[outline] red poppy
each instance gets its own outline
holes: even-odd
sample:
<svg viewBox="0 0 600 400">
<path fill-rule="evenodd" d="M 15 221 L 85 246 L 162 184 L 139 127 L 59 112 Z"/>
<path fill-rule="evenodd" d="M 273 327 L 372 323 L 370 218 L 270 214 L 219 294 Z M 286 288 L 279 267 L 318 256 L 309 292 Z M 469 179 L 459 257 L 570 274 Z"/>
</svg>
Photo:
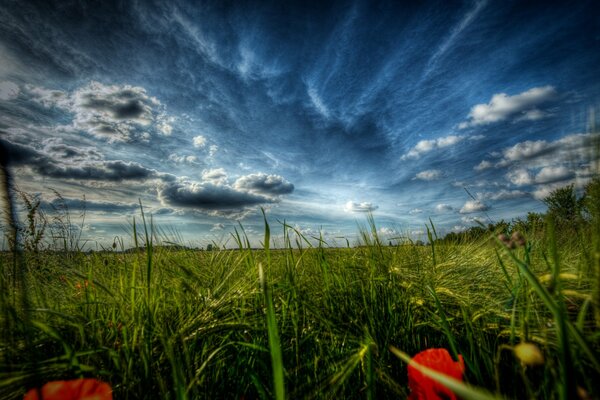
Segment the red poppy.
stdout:
<svg viewBox="0 0 600 400">
<path fill-rule="evenodd" d="M 31 389 L 24 395 L 24 400 L 112 400 L 112 389 L 108 384 L 94 379 L 76 379 L 65 381 L 54 381 L 47 383 L 40 388 Z"/>
<path fill-rule="evenodd" d="M 456 396 L 451 390 L 420 372 L 409 363 L 408 370 L 408 382 L 411 393 L 408 400 L 439 400 L 444 399 L 457 400 Z M 464 361 L 461 355 L 458 356 L 458 361 L 454 361 L 446 349 L 428 349 L 419 353 L 412 358 L 413 361 L 421 365 L 459 380 L 462 380 L 463 373 L 465 369 Z"/>
</svg>

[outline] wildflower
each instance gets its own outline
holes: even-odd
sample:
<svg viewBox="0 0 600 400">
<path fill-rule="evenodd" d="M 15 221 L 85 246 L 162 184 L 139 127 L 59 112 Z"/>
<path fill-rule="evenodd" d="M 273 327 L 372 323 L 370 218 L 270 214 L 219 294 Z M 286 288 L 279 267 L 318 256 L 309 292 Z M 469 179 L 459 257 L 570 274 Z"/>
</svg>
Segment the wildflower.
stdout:
<svg viewBox="0 0 600 400">
<path fill-rule="evenodd" d="M 513 242 L 516 246 L 520 247 L 524 247 L 526 243 L 526 240 L 524 236 L 518 231 L 514 231 L 511 236 L 511 242 Z"/>
<path fill-rule="evenodd" d="M 73 380 L 48 382 L 40 388 L 31 389 L 24 395 L 24 400 L 112 400 L 112 389 L 108 384 L 95 379 L 77 379 Z"/>
<path fill-rule="evenodd" d="M 498 240 L 502 242 L 504 245 L 510 249 L 512 249 L 514 248 L 514 244 L 508 236 L 504 234 L 500 234 L 499 236 L 498 234 Z"/>
<path fill-rule="evenodd" d="M 408 382 L 411 393 L 408 400 L 439 400 L 444 399 L 457 400 L 456 396 L 451 390 L 434 380 L 421 373 L 409 363 L 408 370 Z M 444 374 L 455 379 L 461 380 L 465 369 L 463 357 L 459 354 L 458 361 L 454 361 L 446 349 L 427 349 L 414 356 L 411 360 L 423 366 Z"/>
</svg>

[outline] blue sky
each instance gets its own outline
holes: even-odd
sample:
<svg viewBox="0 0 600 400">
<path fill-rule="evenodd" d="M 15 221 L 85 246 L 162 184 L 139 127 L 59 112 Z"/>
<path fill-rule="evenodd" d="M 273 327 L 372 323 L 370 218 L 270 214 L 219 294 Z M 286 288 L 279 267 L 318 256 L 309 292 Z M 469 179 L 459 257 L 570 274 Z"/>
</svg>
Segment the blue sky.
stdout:
<svg viewBox="0 0 600 400">
<path fill-rule="evenodd" d="M 591 115 L 597 114 L 600 91 L 600 7 L 594 2 L 519 2 L 481 1 L 455 2 L 231 2 L 4 2 L 0 6 L 0 139 L 7 148 L 19 189 L 42 197 L 49 207 L 56 189 L 76 211 L 85 197 L 87 208 L 83 235 L 91 245 L 111 243 L 115 235 L 125 236 L 139 198 L 160 227 L 180 233 L 187 243 L 200 246 L 214 240 L 223 244 L 240 221 L 252 238 L 262 233 L 262 206 L 272 221 L 283 220 L 310 236 L 321 233 L 333 244 L 346 244 L 342 237 L 353 238 L 371 210 L 385 239 L 405 234 L 419 240 L 429 217 L 441 232 L 460 231 L 481 221 L 509 219 L 545 209 L 541 199 L 555 188 L 572 183 L 581 188 L 598 165 L 589 150 L 595 134 L 590 133 Z"/>
</svg>

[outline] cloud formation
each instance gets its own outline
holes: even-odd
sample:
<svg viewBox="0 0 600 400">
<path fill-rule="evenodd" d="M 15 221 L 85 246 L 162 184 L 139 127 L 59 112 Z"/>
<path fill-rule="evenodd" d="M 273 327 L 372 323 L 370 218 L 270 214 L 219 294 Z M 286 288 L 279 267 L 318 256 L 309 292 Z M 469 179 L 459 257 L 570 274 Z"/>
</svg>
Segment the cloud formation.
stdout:
<svg viewBox="0 0 600 400">
<path fill-rule="evenodd" d="M 20 91 L 19 87 L 14 82 L 8 81 L 0 81 L 0 100 L 6 101 L 14 99 L 19 95 Z"/>
<path fill-rule="evenodd" d="M 92 148 L 82 149 L 65 145 L 57 141 L 49 141 L 41 151 L 32 147 L 0 139 L 0 145 L 4 147 L 8 156 L 9 165 L 16 167 L 29 167 L 34 173 L 47 177 L 72 180 L 120 182 L 126 180 L 144 181 L 150 179 L 173 180 L 173 175 L 161 173 L 153 169 L 147 168 L 138 163 L 119 160 L 104 160 L 100 154 Z"/>
<path fill-rule="evenodd" d="M 450 212 L 448 211 L 453 211 L 453 207 L 451 205 L 443 203 L 442 203 L 435 205 L 435 211 L 439 213 Z"/>
<path fill-rule="evenodd" d="M 431 170 L 427 170 L 417 173 L 413 179 L 428 181 L 438 180 L 442 176 L 442 172 L 440 170 L 432 169 Z"/>
<path fill-rule="evenodd" d="M 361 213 L 370 212 L 374 211 L 378 209 L 378 206 L 373 204 L 370 202 L 362 202 L 360 203 L 352 201 L 348 201 L 344 206 L 344 210 L 347 212 L 356 212 Z"/>
<path fill-rule="evenodd" d="M 203 136 L 202 135 L 198 135 L 193 138 L 193 146 L 197 148 L 203 148 L 206 144 L 206 138 Z"/>
<path fill-rule="evenodd" d="M 148 95 L 145 89 L 139 86 L 123 85 L 106 85 L 92 80 L 90 83 L 72 92 L 47 89 L 30 85 L 25 86 L 27 91 L 33 100 L 48 108 L 56 107 L 73 115 L 72 129 L 84 131 L 97 138 L 112 142 L 125 142 L 133 140 L 147 140 L 151 134 L 147 130 L 152 130 L 166 136 L 171 135 L 173 129 L 171 124 L 175 119 L 166 115 L 164 107 L 158 99 Z"/>
<path fill-rule="evenodd" d="M 538 107 L 556 98 L 558 93 L 554 87 L 549 86 L 537 87 L 528 90 L 517 95 L 510 96 L 504 93 L 500 93 L 493 95 L 489 103 L 485 104 L 478 104 L 473 106 L 468 116 L 468 121 L 461 123 L 458 128 L 464 128 L 481 125 L 485 125 L 510 119 L 523 120 L 537 120 L 543 118 L 546 114 L 537 108 Z"/>
<path fill-rule="evenodd" d="M 202 181 L 196 181 L 183 179 L 158 185 L 157 190 L 158 199 L 164 205 L 200 211 L 229 211 L 238 212 L 247 211 L 249 207 L 265 204 L 278 203 L 283 195 L 291 193 L 295 189 L 293 185 L 280 176 L 260 173 L 243 176 L 237 179 L 233 184 L 229 184 L 224 168 L 203 171 Z M 214 214 L 227 216 L 228 213 Z"/>
<path fill-rule="evenodd" d="M 463 214 L 486 211 L 490 209 L 490 207 L 481 201 L 479 200 L 467 200 L 459 212 Z"/>
<path fill-rule="evenodd" d="M 294 185 L 287 181 L 282 177 L 278 175 L 269 175 L 262 173 L 257 173 L 244 176 L 241 177 L 236 180 L 233 186 L 239 190 L 244 190 L 253 193 L 270 196 L 276 196 L 293 193 Z"/>
<path fill-rule="evenodd" d="M 460 142 L 466 139 L 468 136 L 450 135 L 449 136 L 441 137 L 436 139 L 428 140 L 422 140 L 417 143 L 411 150 L 401 157 L 401 160 L 414 159 L 420 158 L 423 154 L 428 153 L 434 150 L 451 146 L 455 145 Z"/>
</svg>

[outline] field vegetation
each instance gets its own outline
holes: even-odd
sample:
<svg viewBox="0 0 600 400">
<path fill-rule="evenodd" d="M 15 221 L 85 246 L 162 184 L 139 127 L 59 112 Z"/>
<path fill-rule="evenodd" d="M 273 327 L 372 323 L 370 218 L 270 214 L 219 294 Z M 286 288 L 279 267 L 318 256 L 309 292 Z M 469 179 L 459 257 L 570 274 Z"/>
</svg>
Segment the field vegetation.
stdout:
<svg viewBox="0 0 600 400">
<path fill-rule="evenodd" d="M 253 250 L 241 225 L 234 234 L 238 249 L 201 251 L 167 243 L 142 209 L 130 229 L 136 247 L 128 251 L 117 237 L 113 246 L 103 252 L 81 252 L 82 243 L 67 209 L 45 217 L 39 208 L 39 199 L 22 194 L 20 200 L 28 211 L 24 223 L 8 236 L 12 250 L 0 254 L 0 320 L 0 398 L 18 399 L 29 389 L 53 380 L 93 377 L 109 383 L 116 399 L 277 398 L 383 399 L 408 397 L 406 353 L 411 356 L 430 348 L 443 348 L 465 360 L 465 397 L 546 398 L 599 398 L 600 366 L 600 183 L 596 178 L 578 198 L 573 186 L 556 190 L 547 199 L 547 214 L 531 214 L 523 219 L 477 227 L 463 233 L 438 237 L 433 223 L 427 227 L 428 243 L 401 242 L 391 246 L 377 235 L 376 221 L 371 217 L 360 230 L 360 247 L 332 248 L 321 238 L 307 238 L 286 224 L 266 219 L 263 249 Z M 270 250 L 271 233 L 283 234 L 284 247 Z"/>
</svg>

